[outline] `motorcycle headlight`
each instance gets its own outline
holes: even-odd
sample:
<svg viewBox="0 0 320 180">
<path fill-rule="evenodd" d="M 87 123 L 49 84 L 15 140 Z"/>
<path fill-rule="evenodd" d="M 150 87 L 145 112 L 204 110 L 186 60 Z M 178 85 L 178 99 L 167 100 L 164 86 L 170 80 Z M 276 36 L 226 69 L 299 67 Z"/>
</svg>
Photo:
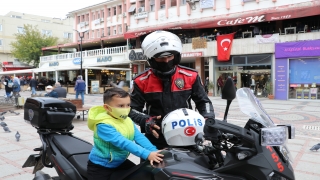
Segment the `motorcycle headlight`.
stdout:
<svg viewBox="0 0 320 180">
<path fill-rule="evenodd" d="M 288 131 L 287 127 L 283 126 L 279 126 L 277 127 L 261 128 L 261 135 L 260 133 L 261 139 L 261 145 L 264 146 L 280 146 L 286 144 L 287 140 L 287 137 Z"/>
<path fill-rule="evenodd" d="M 269 180 L 290 180 L 276 173 L 272 172 L 269 174 Z"/>
</svg>

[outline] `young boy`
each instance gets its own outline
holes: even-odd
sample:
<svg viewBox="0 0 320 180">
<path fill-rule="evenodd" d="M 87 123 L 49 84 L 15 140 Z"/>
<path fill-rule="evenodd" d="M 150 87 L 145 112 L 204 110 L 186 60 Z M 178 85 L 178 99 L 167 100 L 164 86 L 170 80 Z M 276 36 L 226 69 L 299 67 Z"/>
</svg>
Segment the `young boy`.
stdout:
<svg viewBox="0 0 320 180">
<path fill-rule="evenodd" d="M 126 158 L 131 153 L 141 158 L 149 160 L 151 165 L 155 162 L 159 163 L 162 159 L 163 155 L 158 153 L 160 152 L 150 142 L 136 127 L 132 120 L 128 116 L 130 109 L 130 97 L 127 92 L 120 88 L 112 88 L 105 91 L 103 98 L 104 104 L 103 106 L 96 106 L 90 109 L 88 116 L 88 126 L 94 133 L 94 146 L 90 153 L 89 158 L 87 171 L 89 180 L 108 180 L 111 174 L 117 170 L 124 169 L 128 169 L 136 165 Z M 136 145 L 133 141 L 137 143 Z"/>
</svg>

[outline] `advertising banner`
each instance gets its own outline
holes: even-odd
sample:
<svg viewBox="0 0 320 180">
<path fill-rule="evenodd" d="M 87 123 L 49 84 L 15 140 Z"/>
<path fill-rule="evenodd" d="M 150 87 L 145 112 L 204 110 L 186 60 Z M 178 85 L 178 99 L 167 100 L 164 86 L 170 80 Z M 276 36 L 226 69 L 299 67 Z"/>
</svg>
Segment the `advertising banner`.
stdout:
<svg viewBox="0 0 320 180">
<path fill-rule="evenodd" d="M 274 43 L 279 43 L 279 34 L 268 34 L 264 35 L 256 35 L 255 37 L 257 45 L 258 44 Z"/>
<path fill-rule="evenodd" d="M 300 57 L 311 57 L 320 56 L 320 40 L 312 40 L 310 41 L 302 41 L 283 43 L 276 43 L 275 46 L 275 58 L 281 58 Z"/>
<path fill-rule="evenodd" d="M 288 96 L 288 60 L 286 59 L 277 59 L 275 65 L 275 99 L 286 100 L 287 100 Z"/>
<path fill-rule="evenodd" d="M 100 93 L 99 88 L 99 81 L 97 80 L 92 80 L 91 83 L 91 93 L 93 94 Z"/>
</svg>

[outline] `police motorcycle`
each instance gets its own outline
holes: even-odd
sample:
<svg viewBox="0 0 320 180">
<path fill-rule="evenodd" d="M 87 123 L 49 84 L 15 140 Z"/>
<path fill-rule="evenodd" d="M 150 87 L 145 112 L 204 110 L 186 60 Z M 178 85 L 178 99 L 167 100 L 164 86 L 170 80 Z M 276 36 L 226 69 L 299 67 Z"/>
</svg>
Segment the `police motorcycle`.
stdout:
<svg viewBox="0 0 320 180">
<path fill-rule="evenodd" d="M 118 180 L 187 180 L 193 179 L 204 180 L 237 180 L 241 179 L 256 180 L 295 180 L 294 173 L 291 164 L 292 159 L 285 143 L 289 139 L 294 137 L 294 127 L 289 125 L 275 125 L 250 90 L 246 88 L 242 88 L 237 91 L 237 98 L 241 111 L 251 117 L 243 128 L 227 122 L 227 115 L 230 104 L 235 97 L 235 91 L 233 83 L 228 78 L 223 91 L 223 98 L 227 100 L 227 106 L 224 120 L 210 119 L 205 120 L 199 113 L 189 109 L 180 109 L 173 111 L 164 117 L 161 125 L 164 136 L 171 148 L 161 151 L 164 156 L 162 163 L 152 166 L 146 161 L 128 170 L 114 172 L 111 179 Z M 36 128 L 43 146 L 34 149 L 39 154 L 31 154 L 22 167 L 34 167 L 35 180 L 49 180 L 53 179 L 70 180 L 87 180 L 86 168 L 89 154 L 92 148 L 91 144 L 71 134 L 72 123 L 76 110 L 75 106 L 68 102 L 51 98 L 27 98 L 24 109 L 24 119 Z M 45 167 L 54 168 L 59 177 L 51 177 L 40 170 Z"/>
</svg>

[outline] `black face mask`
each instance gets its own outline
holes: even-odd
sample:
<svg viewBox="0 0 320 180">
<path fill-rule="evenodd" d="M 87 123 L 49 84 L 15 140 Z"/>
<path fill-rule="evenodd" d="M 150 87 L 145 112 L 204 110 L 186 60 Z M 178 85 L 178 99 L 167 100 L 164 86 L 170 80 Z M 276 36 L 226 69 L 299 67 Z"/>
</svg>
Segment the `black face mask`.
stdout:
<svg viewBox="0 0 320 180">
<path fill-rule="evenodd" d="M 173 69 L 174 68 L 174 64 L 173 60 L 170 60 L 168 63 L 164 62 L 158 62 L 154 61 L 153 64 L 154 62 L 153 66 L 154 64 L 153 68 L 159 71 L 163 72 L 167 72 Z"/>
</svg>

